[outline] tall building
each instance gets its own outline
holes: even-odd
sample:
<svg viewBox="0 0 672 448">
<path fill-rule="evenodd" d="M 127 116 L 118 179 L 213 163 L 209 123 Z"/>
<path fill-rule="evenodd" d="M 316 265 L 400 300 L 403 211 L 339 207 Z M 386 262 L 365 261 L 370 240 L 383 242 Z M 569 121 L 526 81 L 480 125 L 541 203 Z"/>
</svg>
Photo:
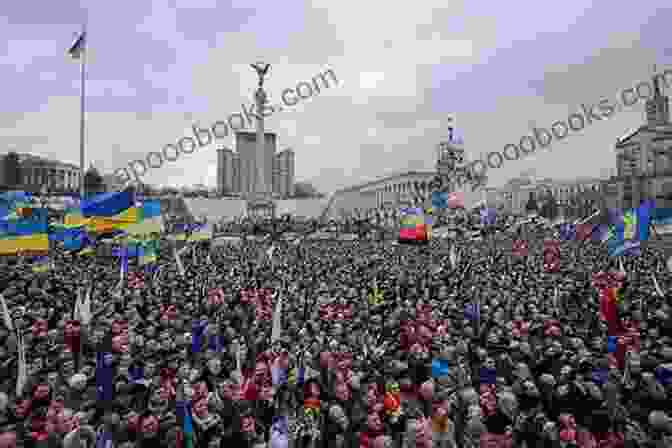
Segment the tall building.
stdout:
<svg viewBox="0 0 672 448">
<path fill-rule="evenodd" d="M 256 132 L 249 132 L 241 131 L 236 133 L 236 150 L 240 158 L 240 167 L 241 189 L 240 193 L 244 196 L 248 196 L 255 192 L 256 171 L 257 167 L 256 162 Z M 268 132 L 265 135 L 265 145 L 264 158 L 265 178 L 271 181 L 273 176 L 273 162 L 276 150 L 276 134 Z M 267 189 L 272 190 L 270 184 Z"/>
<path fill-rule="evenodd" d="M 218 162 L 217 163 L 217 187 L 218 193 L 223 195 L 235 192 L 234 183 L 234 162 L 235 154 L 231 149 L 224 147 L 217 149 Z"/>
<path fill-rule="evenodd" d="M 634 131 L 617 140 L 615 146 L 617 173 L 614 184 L 618 190 L 618 195 L 622 208 L 637 207 L 643 199 L 656 199 L 660 206 L 668 207 L 672 205 L 672 124 L 670 120 L 669 97 L 663 94 L 660 79 L 661 75 L 654 75 L 652 82 L 653 96 L 646 101 L 645 115 L 646 123 Z"/>
<path fill-rule="evenodd" d="M 241 162 L 240 155 L 234 152 L 232 162 L 232 179 L 233 193 L 238 194 L 242 191 L 241 166 Z"/>
<path fill-rule="evenodd" d="M 256 176 L 256 132 L 236 132 L 236 152 L 228 148 L 223 147 L 217 150 L 217 189 L 220 194 L 234 194 L 248 197 L 254 192 Z M 295 167 L 295 158 L 294 151 L 288 148 L 276 154 L 277 142 L 276 133 L 265 133 L 265 162 L 266 178 L 272 183 L 267 187 L 274 195 L 283 198 L 294 195 Z"/>
<path fill-rule="evenodd" d="M 290 197 L 294 195 L 294 161 L 295 157 L 293 149 L 288 148 L 276 154 L 274 158 L 273 183 L 273 192 L 282 197 Z"/>
</svg>

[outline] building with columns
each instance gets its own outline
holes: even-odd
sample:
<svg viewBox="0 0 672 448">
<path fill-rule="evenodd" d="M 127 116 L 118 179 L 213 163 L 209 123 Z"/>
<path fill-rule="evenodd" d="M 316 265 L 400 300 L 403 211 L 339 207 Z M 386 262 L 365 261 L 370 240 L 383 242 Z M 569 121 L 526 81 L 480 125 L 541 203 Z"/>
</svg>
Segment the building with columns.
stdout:
<svg viewBox="0 0 672 448">
<path fill-rule="evenodd" d="M 396 210 L 401 207 L 414 205 L 415 199 L 419 197 L 425 198 L 429 196 L 429 183 L 435 176 L 435 172 L 425 172 L 409 171 L 385 177 L 337 191 L 333 194 L 329 212 L 329 216 L 335 217 L 343 215 L 349 215 L 358 212 L 365 215 L 373 211 Z M 415 189 L 417 182 L 419 189 Z"/>
<path fill-rule="evenodd" d="M 44 191 L 45 187 L 48 191 L 68 191 L 75 192 L 79 190 L 80 178 L 80 169 L 77 165 L 59 161 L 51 160 L 43 157 L 25 153 L 18 153 L 21 186 L 9 186 L 11 189 L 17 187 L 25 191 L 36 192 Z M 0 185 L 7 188 L 5 176 L 5 163 L 6 157 L 0 158 Z"/>
<path fill-rule="evenodd" d="M 537 178 L 530 176 L 511 179 L 504 187 L 494 190 L 488 189 L 487 202 L 489 206 L 499 207 L 514 214 L 524 215 L 527 202 L 533 197 L 537 200 L 546 196 L 549 191 L 557 201 L 561 209 L 560 213 L 563 213 L 563 207 L 568 206 L 571 199 L 582 192 L 592 192 L 595 196 L 604 194 L 606 179 L 594 178 L 579 178 L 568 180 L 559 180 L 547 178 Z"/>
<path fill-rule="evenodd" d="M 646 101 L 645 124 L 617 140 L 615 146 L 617 175 L 613 180 L 619 200 L 621 208 L 630 208 L 637 207 L 643 199 L 655 199 L 658 207 L 672 207 L 672 123 L 670 122 L 669 97 L 663 94 L 659 75 L 652 78 L 653 96 Z"/>
</svg>

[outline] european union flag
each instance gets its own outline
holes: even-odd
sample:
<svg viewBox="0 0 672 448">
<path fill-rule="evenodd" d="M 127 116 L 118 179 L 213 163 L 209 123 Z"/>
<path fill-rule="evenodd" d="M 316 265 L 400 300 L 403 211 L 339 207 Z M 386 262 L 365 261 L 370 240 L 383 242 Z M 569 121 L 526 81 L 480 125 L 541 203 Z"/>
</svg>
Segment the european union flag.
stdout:
<svg viewBox="0 0 672 448">
<path fill-rule="evenodd" d="M 572 241 L 576 239 L 576 234 L 577 234 L 575 225 L 571 223 L 564 223 L 560 225 L 559 233 L 560 231 L 560 239 L 566 241 Z"/>
<path fill-rule="evenodd" d="M 109 332 L 103 340 L 97 351 L 96 360 L 96 368 L 97 402 L 101 403 L 105 407 L 113 405 L 114 395 L 113 379 L 114 373 L 112 347 L 112 336 Z"/>
<path fill-rule="evenodd" d="M 481 224 L 484 225 L 493 225 L 496 223 L 497 213 L 495 209 L 491 208 L 483 208 L 480 212 Z"/>
<path fill-rule="evenodd" d="M 473 321 L 479 320 L 480 318 L 480 309 L 479 305 L 471 303 L 469 303 L 465 305 L 464 315 L 466 320 Z"/>
<path fill-rule="evenodd" d="M 480 385 L 491 385 L 496 384 L 496 378 L 497 376 L 496 369 L 493 369 L 482 367 L 479 373 Z"/>
<path fill-rule="evenodd" d="M 203 320 L 204 321 L 197 321 L 192 324 L 192 353 L 196 353 L 200 352 L 201 346 L 201 342 L 206 330 L 207 326 L 207 321 Z"/>
<path fill-rule="evenodd" d="M 595 368 L 597 369 L 593 369 L 592 376 L 592 378 L 593 382 L 599 385 L 603 385 L 608 381 L 609 373 L 608 369 L 604 368 Z"/>
<path fill-rule="evenodd" d="M 656 368 L 655 372 L 655 376 L 659 383 L 666 386 L 672 385 L 672 365 L 668 363 L 669 364 L 664 364 Z"/>
</svg>

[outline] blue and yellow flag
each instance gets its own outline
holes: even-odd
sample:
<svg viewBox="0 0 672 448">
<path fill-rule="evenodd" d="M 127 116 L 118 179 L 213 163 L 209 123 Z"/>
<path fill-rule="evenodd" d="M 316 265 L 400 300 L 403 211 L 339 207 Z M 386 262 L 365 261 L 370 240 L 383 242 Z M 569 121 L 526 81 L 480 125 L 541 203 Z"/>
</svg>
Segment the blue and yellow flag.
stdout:
<svg viewBox="0 0 672 448">
<path fill-rule="evenodd" d="M 41 254 L 48 253 L 49 247 L 48 227 L 47 210 L 40 208 L 27 208 L 30 212 L 22 212 L 20 216 L 7 216 L 0 220 L 0 255 L 16 255 L 22 253 Z"/>
<path fill-rule="evenodd" d="M 81 202 L 81 212 L 83 217 L 113 217 L 133 207 L 135 203 L 134 195 L 131 190 L 126 190 L 119 192 L 114 192 L 99 194 L 92 197 Z"/>
<path fill-rule="evenodd" d="M 162 232 L 163 226 L 161 216 L 161 208 L 160 201 L 156 200 L 152 200 L 148 201 L 145 201 L 141 204 L 134 207 L 134 214 L 135 222 L 124 226 L 122 229 L 130 235 L 141 235 L 147 237 L 153 234 L 158 234 Z"/>
<path fill-rule="evenodd" d="M 41 257 L 37 257 L 33 260 L 32 267 L 33 272 L 37 273 L 46 272 L 49 270 L 50 266 L 50 262 L 48 257 L 44 256 L 39 256 Z"/>
<path fill-rule="evenodd" d="M 607 241 L 610 256 L 635 255 L 640 253 L 640 242 L 648 240 L 651 214 L 654 209 L 655 205 L 652 201 L 644 201 L 638 208 L 627 210 L 621 214 L 616 212 L 612 213 L 613 225 L 613 238 Z"/>
</svg>

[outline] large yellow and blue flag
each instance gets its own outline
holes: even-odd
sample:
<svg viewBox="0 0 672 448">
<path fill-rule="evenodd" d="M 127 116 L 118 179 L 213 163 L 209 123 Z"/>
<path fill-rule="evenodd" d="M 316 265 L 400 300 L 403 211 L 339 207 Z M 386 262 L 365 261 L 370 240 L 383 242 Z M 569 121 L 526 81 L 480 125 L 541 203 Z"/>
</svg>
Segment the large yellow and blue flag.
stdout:
<svg viewBox="0 0 672 448">
<path fill-rule="evenodd" d="M 82 202 L 80 208 L 79 213 L 71 213 L 67 215 L 65 220 L 66 224 L 79 225 L 85 225 L 87 231 L 95 233 L 108 233 L 117 230 L 125 230 L 128 226 L 140 222 L 142 211 L 140 207 L 136 205 L 133 192 L 128 189 L 123 191 L 99 194 Z"/>
<path fill-rule="evenodd" d="M 129 189 L 123 191 L 98 194 L 81 202 L 81 212 L 83 217 L 113 217 L 135 206 L 135 200 L 133 192 Z"/>
<path fill-rule="evenodd" d="M 153 234 L 158 234 L 162 232 L 163 228 L 163 224 L 161 214 L 161 205 L 159 200 L 151 200 L 145 201 L 135 207 L 133 218 L 135 218 L 135 223 L 125 224 L 122 229 L 130 235 L 135 235 L 149 237 Z"/>
<path fill-rule="evenodd" d="M 23 253 L 35 254 L 38 255 L 48 253 L 49 249 L 48 224 L 47 210 L 39 208 L 31 208 L 29 213 L 22 213 L 22 216 L 11 215 L 0 219 L 0 255 L 15 255 Z"/>
<path fill-rule="evenodd" d="M 640 242 L 648 240 L 652 212 L 655 208 L 655 203 L 652 201 L 644 201 L 638 208 L 627 210 L 621 213 L 616 210 L 612 211 L 613 234 L 613 238 L 607 241 L 610 256 L 635 255 L 641 253 Z"/>
</svg>

